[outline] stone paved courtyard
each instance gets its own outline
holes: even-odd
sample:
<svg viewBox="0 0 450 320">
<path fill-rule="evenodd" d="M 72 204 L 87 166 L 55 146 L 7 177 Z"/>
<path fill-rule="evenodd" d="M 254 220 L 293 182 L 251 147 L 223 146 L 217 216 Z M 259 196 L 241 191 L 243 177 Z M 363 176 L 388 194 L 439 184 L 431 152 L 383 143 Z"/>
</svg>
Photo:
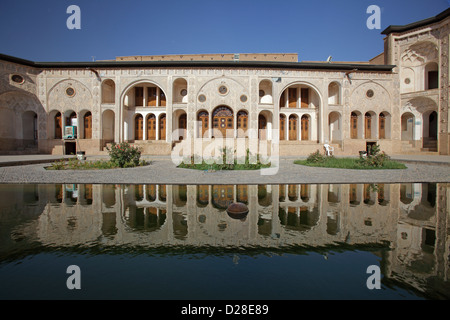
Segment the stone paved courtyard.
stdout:
<svg viewBox="0 0 450 320">
<path fill-rule="evenodd" d="M 450 182 L 450 168 L 447 157 L 421 158 L 408 157 L 403 156 L 407 169 L 399 170 L 361 170 L 318 168 L 308 167 L 294 164 L 292 159 L 280 159 L 279 168 L 270 174 L 264 176 L 260 170 L 236 171 L 220 171 L 212 172 L 179 168 L 167 157 L 146 157 L 153 162 L 148 166 L 135 168 L 100 170 L 67 170 L 57 171 L 44 169 L 50 163 L 41 163 L 0 167 L 0 183 L 83 183 L 116 184 L 275 184 L 298 183 L 379 183 L 424 182 Z"/>
</svg>

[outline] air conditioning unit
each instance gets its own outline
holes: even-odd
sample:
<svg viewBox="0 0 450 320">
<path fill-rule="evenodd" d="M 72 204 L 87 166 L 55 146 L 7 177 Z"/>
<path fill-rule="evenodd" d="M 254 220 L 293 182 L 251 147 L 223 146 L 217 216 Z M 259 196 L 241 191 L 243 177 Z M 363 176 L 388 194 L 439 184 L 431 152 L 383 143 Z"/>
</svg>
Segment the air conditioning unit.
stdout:
<svg viewBox="0 0 450 320">
<path fill-rule="evenodd" d="M 64 129 L 64 134 L 63 138 L 66 139 L 76 139 L 77 137 L 77 126 L 65 126 Z"/>
</svg>

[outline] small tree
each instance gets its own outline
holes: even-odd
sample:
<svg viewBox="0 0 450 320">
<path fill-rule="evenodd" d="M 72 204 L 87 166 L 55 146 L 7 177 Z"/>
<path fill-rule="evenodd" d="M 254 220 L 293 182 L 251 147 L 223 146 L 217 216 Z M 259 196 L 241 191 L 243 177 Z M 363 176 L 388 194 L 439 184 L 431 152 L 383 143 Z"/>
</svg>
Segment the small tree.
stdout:
<svg viewBox="0 0 450 320">
<path fill-rule="evenodd" d="M 132 146 L 127 142 L 123 142 L 118 144 L 113 143 L 111 148 L 106 147 L 110 157 L 110 161 L 122 168 L 127 167 L 131 167 L 138 166 L 139 164 L 141 153 L 140 149 L 138 147 Z"/>
<path fill-rule="evenodd" d="M 374 146 L 369 146 L 367 155 L 368 156 L 364 157 L 360 154 L 360 159 L 358 160 L 361 165 L 368 167 L 383 167 L 384 163 L 389 160 L 390 160 L 390 158 L 384 151 L 380 153 L 380 149 L 379 145 L 372 145 Z"/>
<path fill-rule="evenodd" d="M 326 157 L 325 156 L 321 154 L 319 150 L 317 150 L 317 151 L 311 154 L 307 157 L 307 162 L 314 163 L 321 163 L 325 161 L 326 159 Z"/>
</svg>

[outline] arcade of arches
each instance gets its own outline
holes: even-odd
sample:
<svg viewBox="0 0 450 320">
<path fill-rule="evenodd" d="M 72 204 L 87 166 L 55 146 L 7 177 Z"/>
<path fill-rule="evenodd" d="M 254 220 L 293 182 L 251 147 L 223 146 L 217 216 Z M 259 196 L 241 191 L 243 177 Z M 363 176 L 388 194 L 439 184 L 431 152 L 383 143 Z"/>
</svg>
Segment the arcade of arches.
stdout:
<svg viewBox="0 0 450 320">
<path fill-rule="evenodd" d="M 450 154 L 449 93 L 448 81 L 450 68 L 443 56 L 448 56 L 448 43 L 450 11 L 446 10 L 438 16 L 405 26 L 389 27 L 383 31 L 385 44 L 382 53 L 365 62 L 315 62 L 299 61 L 296 54 L 279 53 L 275 54 L 230 55 L 222 54 L 118 57 L 106 62 L 79 62 L 72 64 L 50 62 L 38 63 L 0 54 L 0 132 L 0 153 L 23 152 L 62 154 L 80 149 L 89 154 L 107 154 L 106 148 L 112 143 L 129 142 L 141 147 L 143 155 L 169 155 L 179 146 L 200 144 L 204 151 L 211 142 L 224 137 L 234 139 L 235 146 L 240 143 L 246 146 L 255 141 L 261 154 L 265 149 L 287 156 L 308 155 L 318 150 L 323 151 L 325 143 L 334 146 L 335 155 L 355 155 L 375 143 L 388 154 L 401 153 L 418 154 L 428 152 L 435 154 Z"/>
</svg>

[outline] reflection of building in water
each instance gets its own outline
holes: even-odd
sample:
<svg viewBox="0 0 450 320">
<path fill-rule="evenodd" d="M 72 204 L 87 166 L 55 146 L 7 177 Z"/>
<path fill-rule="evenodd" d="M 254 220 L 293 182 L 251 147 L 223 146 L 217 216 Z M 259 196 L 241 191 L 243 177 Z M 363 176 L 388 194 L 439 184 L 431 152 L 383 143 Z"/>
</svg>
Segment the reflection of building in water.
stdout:
<svg viewBox="0 0 450 320">
<path fill-rule="evenodd" d="M 441 285 L 448 285 L 449 269 L 449 239 L 448 218 L 450 189 L 447 184 L 413 184 L 373 184 L 275 185 L 130 185 L 126 186 L 108 185 L 49 185 L 10 187 L 0 186 L 2 220 L 9 214 L 17 214 L 18 206 L 34 207 L 35 211 L 31 218 L 12 227 L 12 237 L 36 240 L 46 245 L 63 246 L 85 246 L 99 242 L 105 246 L 136 246 L 151 247 L 171 245 L 192 246 L 252 246 L 275 248 L 286 245 L 298 245 L 312 247 L 332 247 L 345 243 L 349 245 L 372 244 L 384 245 L 389 249 L 382 259 L 383 273 L 390 279 L 406 280 L 415 287 L 420 288 L 428 281 L 434 281 Z M 249 214 L 243 219 L 234 219 L 225 212 L 231 202 L 244 202 L 249 208 Z"/>
</svg>

